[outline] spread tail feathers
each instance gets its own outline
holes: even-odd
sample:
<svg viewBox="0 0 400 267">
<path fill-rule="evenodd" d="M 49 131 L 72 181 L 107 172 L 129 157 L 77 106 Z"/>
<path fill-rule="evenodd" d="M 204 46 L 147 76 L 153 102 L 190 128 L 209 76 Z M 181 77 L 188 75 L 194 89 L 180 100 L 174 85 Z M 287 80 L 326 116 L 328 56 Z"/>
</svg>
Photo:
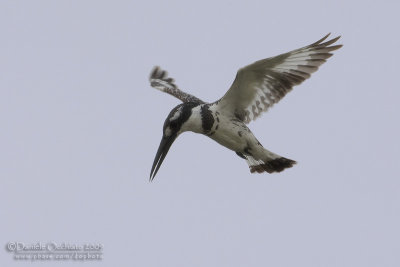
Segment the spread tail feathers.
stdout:
<svg viewBox="0 0 400 267">
<path fill-rule="evenodd" d="M 278 157 L 273 159 L 268 159 L 264 161 L 262 160 L 256 160 L 251 156 L 245 155 L 247 163 L 248 163 L 250 170 L 251 173 L 257 172 L 258 173 L 268 172 L 269 173 L 280 172 L 287 168 L 289 168 L 296 164 L 296 161 L 282 157 Z"/>
</svg>

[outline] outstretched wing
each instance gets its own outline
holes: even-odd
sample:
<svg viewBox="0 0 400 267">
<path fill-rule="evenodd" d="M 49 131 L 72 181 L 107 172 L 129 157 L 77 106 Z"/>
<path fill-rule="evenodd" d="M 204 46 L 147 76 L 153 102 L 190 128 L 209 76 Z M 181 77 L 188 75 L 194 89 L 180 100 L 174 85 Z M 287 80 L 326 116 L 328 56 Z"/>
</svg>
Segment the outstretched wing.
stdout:
<svg viewBox="0 0 400 267">
<path fill-rule="evenodd" d="M 232 85 L 225 95 L 218 101 L 218 107 L 225 112 L 230 112 L 248 124 L 252 120 L 254 120 L 285 96 L 291 90 L 293 86 L 300 84 L 314 72 L 333 54 L 329 53 L 343 46 L 341 45 L 330 46 L 340 38 L 340 36 L 325 42 L 322 42 L 331 34 L 328 34 L 317 42 L 299 49 L 273 57 L 258 61 L 239 70 Z"/>
<path fill-rule="evenodd" d="M 174 84 L 174 79 L 169 77 L 168 78 L 168 73 L 164 70 L 160 69 L 157 65 L 152 71 L 149 78 L 151 86 L 163 92 L 167 93 L 176 97 L 182 101 L 183 102 L 193 102 L 202 104 L 204 102 L 198 98 L 182 91 Z"/>
</svg>

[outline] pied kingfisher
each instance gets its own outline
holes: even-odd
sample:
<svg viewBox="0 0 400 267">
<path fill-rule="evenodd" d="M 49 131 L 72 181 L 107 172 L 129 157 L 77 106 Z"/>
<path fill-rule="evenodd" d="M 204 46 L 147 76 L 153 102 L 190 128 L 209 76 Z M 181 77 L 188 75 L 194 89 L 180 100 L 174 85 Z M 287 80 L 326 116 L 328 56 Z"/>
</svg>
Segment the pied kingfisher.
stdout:
<svg viewBox="0 0 400 267">
<path fill-rule="evenodd" d="M 324 42 L 330 34 L 328 34 L 317 42 L 299 49 L 273 57 L 257 61 L 239 70 L 233 83 L 230 88 L 222 98 L 212 103 L 206 103 L 198 98 L 182 91 L 174 84 L 174 79 L 167 77 L 167 72 L 157 67 L 151 72 L 150 79 L 151 86 L 159 90 L 171 94 L 184 102 L 172 109 L 165 121 L 163 127 L 163 136 L 154 160 L 150 175 L 151 182 L 154 178 L 175 139 L 183 132 L 190 131 L 206 135 L 220 144 L 233 151 L 247 162 L 251 173 L 261 173 L 265 171 L 269 173 L 280 172 L 293 166 L 296 162 L 271 152 L 263 147 L 246 125 L 252 120 L 254 120 L 285 96 L 295 85 L 299 85 L 313 73 L 332 55 L 331 51 L 339 49 L 343 45 L 331 45 L 338 40 L 340 36 Z"/>
</svg>

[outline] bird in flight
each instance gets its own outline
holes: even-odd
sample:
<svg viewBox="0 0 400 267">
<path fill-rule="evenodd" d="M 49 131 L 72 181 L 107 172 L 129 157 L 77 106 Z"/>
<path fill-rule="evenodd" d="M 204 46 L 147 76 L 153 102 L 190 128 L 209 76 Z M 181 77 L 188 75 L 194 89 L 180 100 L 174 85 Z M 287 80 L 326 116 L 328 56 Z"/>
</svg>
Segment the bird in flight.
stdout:
<svg viewBox="0 0 400 267">
<path fill-rule="evenodd" d="M 151 182 L 157 173 L 173 142 L 182 132 L 189 131 L 206 135 L 220 144 L 233 151 L 247 162 L 251 173 L 261 173 L 266 172 L 271 173 L 280 172 L 295 165 L 296 161 L 283 157 L 264 148 L 246 125 L 257 118 L 285 96 L 295 85 L 299 85 L 321 66 L 327 59 L 333 55 L 331 52 L 342 47 L 342 45 L 333 45 L 341 36 L 326 41 L 330 33 L 313 44 L 273 57 L 262 59 L 240 69 L 232 85 L 222 98 L 212 103 L 207 103 L 194 96 L 184 92 L 176 86 L 173 79 L 167 76 L 167 72 L 155 66 L 149 77 L 151 86 L 161 91 L 172 95 L 184 102 L 172 109 L 165 121 L 163 127 L 163 135 L 151 169 L 150 180 Z"/>
</svg>

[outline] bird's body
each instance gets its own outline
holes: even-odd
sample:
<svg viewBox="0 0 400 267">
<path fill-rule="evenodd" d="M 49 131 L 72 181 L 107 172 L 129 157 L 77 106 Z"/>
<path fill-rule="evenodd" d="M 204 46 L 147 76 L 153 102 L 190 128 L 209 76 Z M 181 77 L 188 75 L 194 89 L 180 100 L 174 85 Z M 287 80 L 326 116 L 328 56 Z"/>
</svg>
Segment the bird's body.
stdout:
<svg viewBox="0 0 400 267">
<path fill-rule="evenodd" d="M 152 167 L 150 179 L 153 179 L 173 142 L 182 132 L 189 131 L 206 135 L 246 160 L 251 172 L 261 173 L 265 171 L 269 173 L 278 172 L 293 166 L 296 162 L 266 150 L 249 129 L 246 124 L 255 119 L 277 102 L 291 90 L 293 86 L 299 84 L 303 81 L 332 55 L 330 51 L 338 49 L 341 45 L 329 46 L 337 41 L 338 37 L 326 42 L 322 43 L 328 36 L 308 46 L 271 58 L 258 61 L 239 70 L 234 82 L 226 94 L 218 101 L 211 103 L 206 103 L 198 98 L 179 90 L 172 79 L 167 77 L 167 73 L 156 67 L 149 78 L 152 86 L 162 91 L 171 94 L 184 102 L 172 110 L 165 121 L 163 129 L 163 137 Z"/>
<path fill-rule="evenodd" d="M 200 104 L 192 109 L 192 114 L 188 120 L 183 126 L 183 131 L 190 131 L 206 135 L 220 144 L 236 152 L 241 152 L 246 146 L 247 139 L 251 139 L 247 136 L 251 133 L 247 126 L 241 121 L 233 117 L 230 117 L 220 113 L 216 104 Z"/>
<path fill-rule="evenodd" d="M 221 145 L 233 151 L 246 160 L 250 168 L 251 172 L 261 172 L 266 171 L 270 173 L 280 171 L 287 167 L 291 167 L 296 162 L 275 154 L 264 148 L 243 121 L 234 116 L 225 113 L 217 103 L 198 104 L 190 102 L 186 104 L 181 104 L 181 106 L 190 106 L 190 115 L 187 120 L 182 125 L 180 132 L 190 131 L 208 136 Z M 184 109 L 178 108 L 177 112 L 174 117 L 178 117 L 180 112 Z M 260 165 L 268 165 L 256 168 Z M 276 166 L 267 166 L 272 164 Z"/>
</svg>

